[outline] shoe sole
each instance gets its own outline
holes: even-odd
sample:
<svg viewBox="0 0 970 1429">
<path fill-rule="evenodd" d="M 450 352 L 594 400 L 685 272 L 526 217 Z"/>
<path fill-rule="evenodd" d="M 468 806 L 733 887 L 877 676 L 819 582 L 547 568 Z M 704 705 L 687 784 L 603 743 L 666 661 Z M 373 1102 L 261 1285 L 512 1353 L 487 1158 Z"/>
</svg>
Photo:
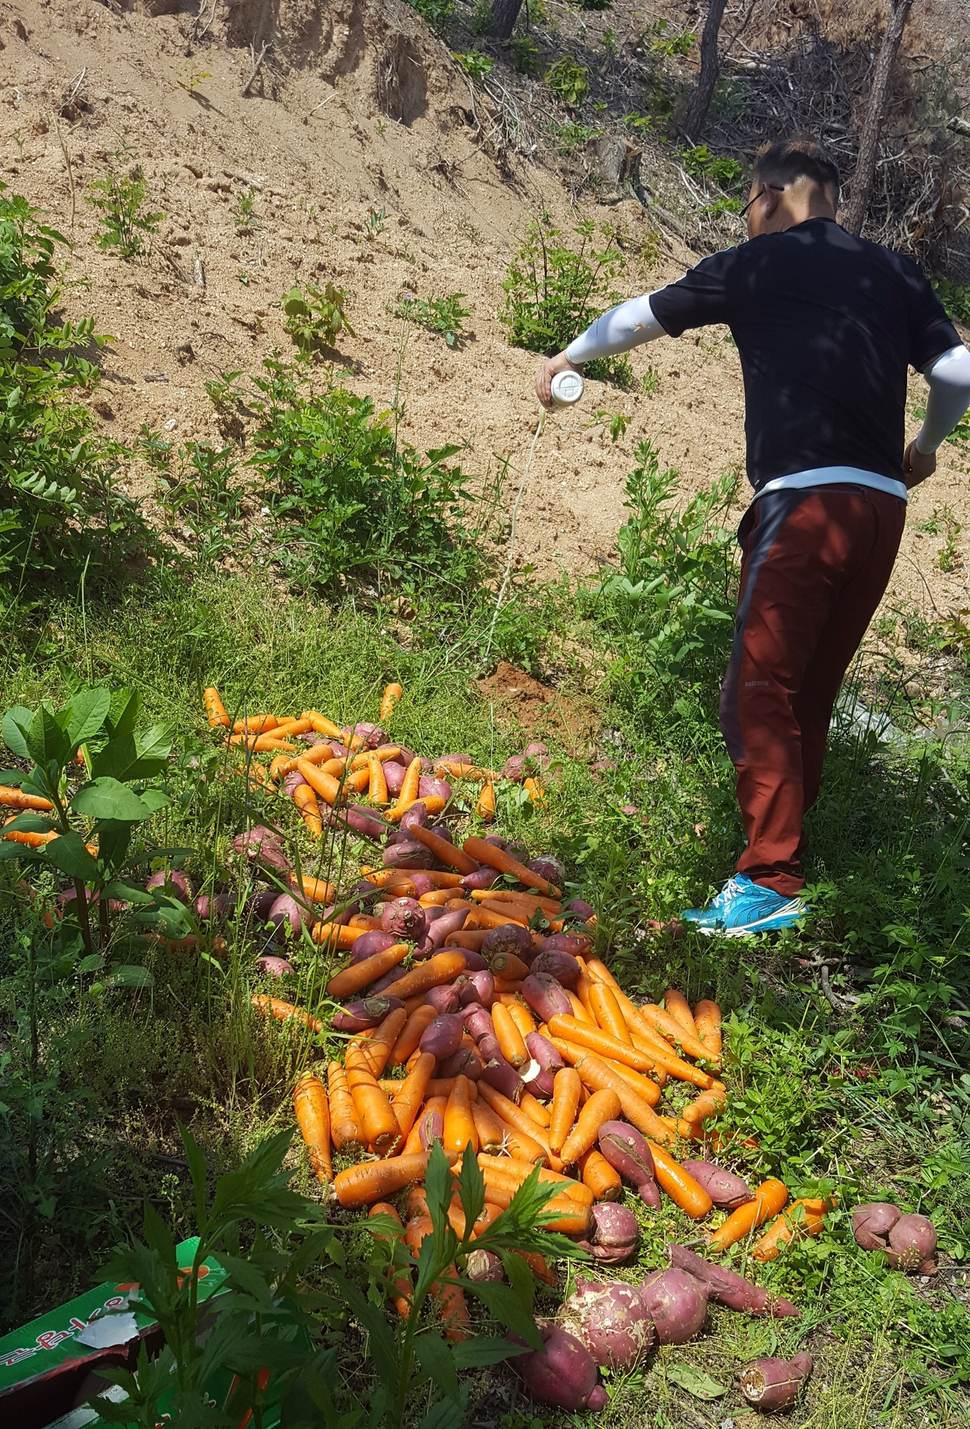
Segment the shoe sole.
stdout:
<svg viewBox="0 0 970 1429">
<path fill-rule="evenodd" d="M 719 936 L 729 938 L 738 938 L 756 935 L 760 932 L 779 930 L 794 926 L 801 919 L 807 916 L 808 910 L 797 904 L 790 904 L 767 917 L 736 928 L 729 929 L 717 924 L 695 924 L 699 931 L 706 936 Z"/>
</svg>

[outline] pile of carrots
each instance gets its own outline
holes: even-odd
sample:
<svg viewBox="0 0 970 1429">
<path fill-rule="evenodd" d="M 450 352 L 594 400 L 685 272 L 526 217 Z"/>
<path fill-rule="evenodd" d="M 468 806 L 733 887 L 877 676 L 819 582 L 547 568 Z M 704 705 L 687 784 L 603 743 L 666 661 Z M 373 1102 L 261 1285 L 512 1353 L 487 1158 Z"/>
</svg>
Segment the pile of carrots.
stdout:
<svg viewBox="0 0 970 1429">
<path fill-rule="evenodd" d="M 490 1225 L 533 1171 L 557 1189 L 548 1207 L 550 1228 L 582 1240 L 591 1234 L 595 1202 L 620 1200 L 625 1190 L 620 1174 L 597 1147 L 599 1129 L 619 1118 L 640 1132 L 650 1150 L 657 1186 L 693 1220 L 702 1221 L 715 1208 L 710 1194 L 680 1161 L 680 1147 L 723 1145 L 705 1125 L 726 1105 L 727 1091 L 719 1076 L 722 1046 L 720 1008 L 707 998 L 692 1006 L 678 989 L 669 987 L 661 1003 L 635 1003 L 593 949 L 595 916 L 580 920 L 560 888 L 494 840 L 472 835 L 456 844 L 444 829 L 411 822 L 407 833 L 433 856 L 416 905 L 466 915 L 442 948 L 423 956 L 403 940 L 345 964 L 326 985 L 329 998 L 356 1007 L 369 996 L 391 999 L 391 1008 L 375 1024 L 350 1036 L 343 1060 L 301 1075 L 294 1092 L 294 1110 L 314 1174 L 345 1208 L 364 1208 L 400 1219 L 388 1200 L 406 1191 L 402 1232 L 414 1251 L 432 1228 L 422 1187 L 432 1143 L 439 1142 L 456 1172 L 467 1147 L 476 1154 L 487 1192 L 481 1224 Z M 272 763 L 262 776 L 268 785 L 285 778 L 294 764 L 287 737 L 307 728 L 338 739 L 349 752 L 336 770 L 301 757 L 295 764 L 319 799 L 337 803 L 349 788 L 379 806 L 388 831 L 419 800 L 417 776 L 392 805 L 380 787 L 380 750 L 353 752 L 354 733 L 310 711 L 295 721 L 247 720 L 229 736 L 250 753 L 272 753 Z M 769 1178 L 708 1237 L 709 1252 L 720 1252 L 770 1223 L 752 1251 L 760 1259 L 772 1259 L 791 1238 L 820 1231 L 826 1206 L 820 1201 L 794 1202 L 782 1182 Z M 460 989 L 485 965 L 491 977 L 490 1027 L 499 1061 L 515 1072 L 507 1085 L 488 1075 L 468 1026 L 445 1054 L 435 1051 L 443 989 Z M 570 987 L 555 982 L 556 1011 L 538 1009 L 529 956 L 503 951 L 487 962 L 496 931 L 511 928 L 535 957 L 553 933 L 564 934 L 579 970 Z M 380 925 L 376 917 L 355 913 L 313 927 L 314 942 L 346 950 Z M 417 891 L 408 869 L 364 867 L 363 876 L 391 900 Z M 258 1011 L 323 1032 L 324 1024 L 314 1013 L 265 994 L 253 996 Z M 467 1317 L 457 1287 L 449 1286 L 448 1332 L 460 1337 Z M 205 702 L 211 723 L 228 728 L 230 720 L 216 692 L 209 690 Z M 691 1088 L 692 1097 L 676 1114 L 663 1107 L 665 1088 Z M 532 1052 L 534 1034 L 556 1054 L 544 1080 Z M 499 876 L 491 887 L 469 889 L 463 879 L 483 872 Z M 381 718 L 387 720 L 402 690 L 392 685 L 386 693 Z M 395 1287 L 395 1302 L 406 1313 L 408 1287 Z M 334 1172 L 333 1152 L 358 1159 Z M 449 1214 L 465 1229 L 457 1193 Z M 428 815 L 441 816 L 441 801 L 427 797 Z M 488 771 L 474 770 L 484 789 L 495 784 Z M 470 1074 L 452 1069 L 465 1050 Z M 541 1278 L 556 1283 L 549 1266 L 534 1266 Z M 307 798 L 300 811 L 310 828 L 312 808 Z"/>
</svg>

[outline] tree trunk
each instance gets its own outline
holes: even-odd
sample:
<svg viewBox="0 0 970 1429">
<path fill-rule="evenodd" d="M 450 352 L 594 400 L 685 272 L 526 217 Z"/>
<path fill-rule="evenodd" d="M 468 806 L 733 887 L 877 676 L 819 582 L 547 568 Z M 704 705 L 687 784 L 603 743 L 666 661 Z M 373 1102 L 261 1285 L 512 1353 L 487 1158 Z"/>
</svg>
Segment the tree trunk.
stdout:
<svg viewBox="0 0 970 1429">
<path fill-rule="evenodd" d="M 700 55 L 700 68 L 696 86 L 688 102 L 679 128 L 682 136 L 696 141 L 699 137 L 705 122 L 720 69 L 718 45 L 720 29 L 727 0 L 709 0 L 707 16 L 701 40 Z"/>
<path fill-rule="evenodd" d="M 497 38 L 506 39 L 511 36 L 517 19 L 522 7 L 523 0 L 492 0 L 491 10 L 492 16 L 491 31 Z"/>
<path fill-rule="evenodd" d="M 861 132 L 856 166 L 850 183 L 850 199 L 842 221 L 847 230 L 856 235 L 860 234 L 865 220 L 873 183 L 885 102 L 893 67 L 913 0 L 891 0 L 892 10 L 878 55 L 868 106 Z"/>
</svg>

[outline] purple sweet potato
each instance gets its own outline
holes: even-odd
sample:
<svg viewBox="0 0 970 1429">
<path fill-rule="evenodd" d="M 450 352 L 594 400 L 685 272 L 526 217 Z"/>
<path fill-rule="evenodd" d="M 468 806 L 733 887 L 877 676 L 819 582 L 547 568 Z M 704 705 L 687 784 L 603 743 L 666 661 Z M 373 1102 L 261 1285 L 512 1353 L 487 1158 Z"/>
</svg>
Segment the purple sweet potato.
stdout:
<svg viewBox="0 0 970 1429">
<path fill-rule="evenodd" d="M 726 1169 L 704 1160 L 688 1160 L 683 1163 L 684 1168 L 709 1194 L 716 1207 L 724 1209 L 735 1209 L 741 1205 L 753 1200 L 753 1194 L 748 1185 L 742 1179 Z"/>
<path fill-rule="evenodd" d="M 377 929 L 372 929 L 364 932 L 353 942 L 350 952 L 350 962 L 359 962 L 392 946 L 395 941 L 394 936 Z"/>
<path fill-rule="evenodd" d="M 468 909 L 447 910 L 443 909 L 436 909 L 439 915 L 428 929 L 425 942 L 431 952 L 435 952 L 444 947 L 454 933 L 459 932 L 463 926 L 468 916 Z M 431 911 L 431 909 L 425 910 L 426 918 Z"/>
<path fill-rule="evenodd" d="M 455 1052 L 439 1063 L 437 1075 L 443 1078 L 452 1078 L 459 1075 L 463 1075 L 476 1082 L 480 1078 L 484 1069 L 482 1058 L 474 1048 L 466 1046 L 459 1046 Z"/>
<path fill-rule="evenodd" d="M 645 1203 L 657 1209 L 660 1203 L 659 1192 L 656 1184 L 653 1158 L 646 1140 L 636 1128 L 624 1121 L 615 1120 L 604 1123 L 600 1128 L 597 1139 L 600 1152 L 628 1183 L 633 1185 Z"/>
<path fill-rule="evenodd" d="M 307 904 L 298 902 L 291 894 L 280 894 L 274 901 L 269 912 L 268 919 L 276 928 L 278 938 L 282 940 L 289 936 L 298 936 L 308 915 Z"/>
<path fill-rule="evenodd" d="M 433 1007 L 438 1015 L 457 1013 L 461 1005 L 459 988 L 454 984 L 443 984 L 429 990 L 424 999 L 427 1003 Z M 396 974 L 400 977 L 400 969 L 395 969 Z"/>
<path fill-rule="evenodd" d="M 555 952 L 563 952 L 574 957 L 588 956 L 591 948 L 590 938 L 580 934 L 560 933 L 554 933 L 543 937 L 539 942 L 538 953 Z"/>
<path fill-rule="evenodd" d="M 574 1292 L 564 1303 L 560 1316 L 561 1326 L 579 1340 L 599 1365 L 616 1370 L 631 1369 L 652 1346 L 654 1335 L 653 1324 L 645 1302 L 637 1287 L 620 1282 L 597 1282 L 580 1279 Z"/>
<path fill-rule="evenodd" d="M 365 806 L 348 804 L 335 808 L 328 807 L 324 814 L 324 823 L 328 826 L 337 826 L 349 829 L 360 836 L 379 843 L 388 832 L 387 825 L 373 810 Z"/>
<path fill-rule="evenodd" d="M 423 802 L 416 802 L 402 816 L 398 827 L 405 835 L 416 825 L 425 827 L 431 822 L 427 807 Z"/>
<path fill-rule="evenodd" d="M 633 1258 L 639 1246 L 640 1235 L 639 1226 L 631 1209 L 615 1202 L 595 1202 L 592 1208 L 593 1230 L 589 1240 L 580 1242 L 580 1246 L 589 1253 L 601 1264 L 622 1264 Z"/>
<path fill-rule="evenodd" d="M 428 926 L 424 910 L 416 900 L 401 897 L 393 899 L 383 905 L 380 916 L 382 930 L 406 941 L 420 942 L 426 935 Z"/>
<path fill-rule="evenodd" d="M 566 871 L 564 864 L 557 858 L 550 854 L 540 854 L 526 861 L 526 867 L 538 874 L 554 885 L 561 887 L 565 881 Z"/>
<path fill-rule="evenodd" d="M 788 1300 L 772 1298 L 766 1290 L 723 1265 L 713 1263 L 682 1246 L 671 1244 L 668 1248 L 670 1265 L 691 1275 L 708 1287 L 710 1298 L 729 1308 L 746 1312 L 755 1316 L 769 1316 L 775 1318 L 799 1318 L 801 1312 Z"/>
<path fill-rule="evenodd" d="M 501 1259 L 496 1253 L 482 1249 L 475 1249 L 468 1254 L 465 1264 L 465 1274 L 469 1280 L 475 1283 L 504 1281 L 505 1277 L 504 1269 Z"/>
<path fill-rule="evenodd" d="M 768 1413 L 789 1408 L 796 1400 L 804 1382 L 812 1372 L 813 1364 L 811 1357 L 806 1353 L 801 1353 L 789 1360 L 773 1357 L 761 1358 L 747 1365 L 739 1374 L 739 1387 L 746 1401 L 760 1411 Z"/>
<path fill-rule="evenodd" d="M 377 995 L 355 999 L 349 1002 L 331 1018 L 331 1026 L 338 1031 L 350 1033 L 357 1033 L 377 1026 L 390 1012 L 403 1005 L 400 999 Z"/>
<path fill-rule="evenodd" d="M 851 1215 L 854 1239 L 865 1250 L 887 1250 L 889 1232 L 902 1215 L 900 1208 L 891 1203 L 875 1202 L 862 1204 L 854 1208 Z"/>
<path fill-rule="evenodd" d="M 452 797 L 452 786 L 446 779 L 431 775 L 421 775 L 419 782 L 419 799 L 438 798 L 444 799 L 446 805 Z"/>
<path fill-rule="evenodd" d="M 574 989 L 579 981 L 581 970 L 578 960 L 570 953 L 557 949 L 540 950 L 531 963 L 530 974 L 535 976 L 546 975 L 552 977 L 564 987 Z"/>
<path fill-rule="evenodd" d="M 529 1394 L 538 1401 L 572 1410 L 588 1409 L 595 1411 L 605 1407 L 607 1400 L 606 1392 L 600 1383 L 596 1363 L 586 1348 L 572 1335 L 554 1323 L 537 1321 L 544 1347 L 513 1358 L 510 1363 L 522 1379 Z"/>
<path fill-rule="evenodd" d="M 168 889 L 181 900 L 187 902 L 192 899 L 192 890 L 188 877 L 180 870 L 168 869 L 158 871 L 150 876 L 146 883 L 146 891 L 152 891 L 156 889 Z"/>
<path fill-rule="evenodd" d="M 290 864 L 283 848 L 280 836 L 264 826 L 256 825 L 247 831 L 236 836 L 231 843 L 235 852 L 244 856 L 252 863 L 264 868 L 283 873 L 289 872 Z"/>
<path fill-rule="evenodd" d="M 689 1274 L 676 1268 L 656 1272 L 641 1284 L 640 1291 L 660 1343 L 685 1344 L 700 1331 L 707 1319 L 708 1297 L 707 1286 Z"/>
<path fill-rule="evenodd" d="M 444 1013 L 435 1017 L 422 1034 L 419 1043 L 419 1051 L 432 1053 L 438 1060 L 445 1060 L 458 1050 L 465 1027 L 461 1015 Z"/>
<path fill-rule="evenodd" d="M 538 1065 L 539 1071 L 530 1083 L 530 1089 L 536 1096 L 548 1098 L 552 1096 L 555 1073 L 564 1066 L 563 1061 L 555 1047 L 543 1036 L 536 1031 L 526 1035 L 524 1040 L 531 1057 Z"/>
<path fill-rule="evenodd" d="M 480 1078 L 510 1100 L 518 1104 L 525 1089 L 525 1085 L 520 1075 L 512 1065 L 502 1057 L 493 1057 L 486 1060 Z"/>
<path fill-rule="evenodd" d="M 264 955 L 256 958 L 256 966 L 259 971 L 274 978 L 281 978 L 295 972 L 294 965 L 288 960 L 282 957 L 273 955 Z"/>
<path fill-rule="evenodd" d="M 903 1214 L 891 1228 L 888 1235 L 889 1247 L 887 1254 L 888 1263 L 894 1268 L 922 1275 L 932 1275 L 936 1273 L 937 1267 L 935 1256 L 937 1241 L 935 1226 L 928 1218 L 918 1214 Z"/>
<path fill-rule="evenodd" d="M 548 1022 L 554 1015 L 561 1014 L 572 1015 L 572 1005 L 563 987 L 556 979 L 544 974 L 530 974 L 522 980 L 521 994 L 530 1008 L 542 1022 Z"/>
<path fill-rule="evenodd" d="M 457 988 L 461 1005 L 466 1006 L 476 1003 L 486 1010 L 492 1006 L 495 996 L 494 977 L 488 969 L 469 972 L 460 976 L 453 985 Z"/>
<path fill-rule="evenodd" d="M 382 854 L 383 867 L 407 870 L 419 870 L 432 868 L 434 864 L 433 855 L 420 843 L 406 837 L 384 847 Z"/>
<path fill-rule="evenodd" d="M 382 763 L 389 796 L 396 799 L 400 792 L 406 775 L 407 769 L 403 763 L 393 760 L 387 760 Z"/>
<path fill-rule="evenodd" d="M 495 886 L 500 874 L 484 865 L 468 874 L 463 875 L 461 879 L 461 887 L 465 890 L 475 890 L 486 891 Z"/>
</svg>

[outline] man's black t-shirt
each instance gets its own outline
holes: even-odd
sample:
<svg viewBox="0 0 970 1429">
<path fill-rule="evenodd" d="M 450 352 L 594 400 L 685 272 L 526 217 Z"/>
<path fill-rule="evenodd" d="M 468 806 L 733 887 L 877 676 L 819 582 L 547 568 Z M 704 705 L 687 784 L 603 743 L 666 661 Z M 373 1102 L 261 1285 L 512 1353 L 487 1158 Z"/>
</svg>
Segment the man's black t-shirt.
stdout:
<svg viewBox="0 0 970 1429">
<path fill-rule="evenodd" d="M 739 349 L 745 390 L 748 476 L 757 490 L 772 478 L 822 467 L 853 466 L 899 480 L 902 476 L 907 366 L 921 370 L 961 340 L 919 267 L 911 259 L 848 233 L 833 220 L 818 217 L 779 233 L 761 236 L 704 260 L 677 282 L 650 296 L 651 310 L 666 332 L 675 338 L 688 329 L 716 323 L 728 324 Z"/>
</svg>

